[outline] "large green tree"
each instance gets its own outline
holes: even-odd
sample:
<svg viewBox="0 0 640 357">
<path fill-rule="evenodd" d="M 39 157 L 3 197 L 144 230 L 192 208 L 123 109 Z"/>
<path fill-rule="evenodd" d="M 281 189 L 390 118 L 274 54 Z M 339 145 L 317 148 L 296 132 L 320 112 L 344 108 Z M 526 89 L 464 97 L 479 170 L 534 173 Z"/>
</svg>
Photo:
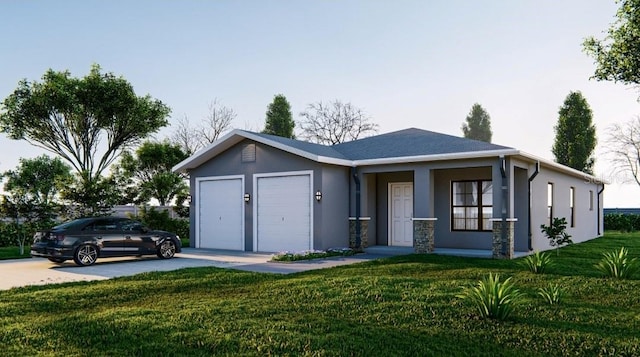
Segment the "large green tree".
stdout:
<svg viewBox="0 0 640 357">
<path fill-rule="evenodd" d="M 47 225 L 53 219 L 61 214 L 60 188 L 71 179 L 71 169 L 58 158 L 53 159 L 45 155 L 31 159 L 20 159 L 20 165 L 14 170 L 10 170 L 0 174 L 4 181 L 4 191 L 0 204 L 0 212 L 3 217 L 13 220 L 14 236 L 20 248 L 20 254 L 23 254 L 25 242 L 30 238 L 30 233 L 24 226 L 25 222 L 33 228 L 33 224 L 38 225 Z"/>
<path fill-rule="evenodd" d="M 292 118 L 291 108 L 289 103 L 284 95 L 279 94 L 274 97 L 273 102 L 269 104 L 266 114 L 266 121 L 263 133 L 285 137 L 290 138 L 295 138 L 294 131 L 295 123 Z"/>
<path fill-rule="evenodd" d="M 490 117 L 484 108 L 476 102 L 472 107 L 462 126 L 462 130 L 465 138 L 484 141 L 487 142 L 491 142 L 492 135 Z"/>
<path fill-rule="evenodd" d="M 71 169 L 58 158 L 53 158 L 43 155 L 32 159 L 22 158 L 18 167 L 14 170 L 7 171 L 1 174 L 4 181 L 4 192 L 2 204 L 2 212 L 5 216 L 27 221 L 51 219 L 60 213 L 60 189 L 72 178 Z"/>
<path fill-rule="evenodd" d="M 617 0 L 620 6 L 616 15 L 616 21 L 610 26 L 604 39 L 588 38 L 583 42 L 583 48 L 587 54 L 593 57 L 597 66 L 593 78 L 600 80 L 605 80 L 634 85 L 640 85 L 640 0 Z"/>
<path fill-rule="evenodd" d="M 188 192 L 188 187 L 183 176 L 172 171 L 172 167 L 189 156 L 178 146 L 167 142 L 156 142 L 146 141 L 132 154 L 126 151 L 122 156 L 116 169 L 121 177 L 128 182 L 131 189 L 129 196 L 135 204 L 145 204 L 151 199 L 156 199 L 160 205 L 168 205 L 176 196 L 185 196 Z"/>
<path fill-rule="evenodd" d="M 594 162 L 593 152 L 597 143 L 595 127 L 592 122 L 592 112 L 589 105 L 580 91 L 575 92 L 570 92 L 559 111 L 559 116 L 557 124 L 554 128 L 555 132 L 555 140 L 552 149 L 556 162 L 587 173 L 592 174 Z"/>
<path fill-rule="evenodd" d="M 99 65 L 93 65 L 88 75 L 81 78 L 72 77 L 68 71 L 59 72 L 50 69 L 44 75 L 41 82 L 24 80 L 20 81 L 16 90 L 3 101 L 0 110 L 0 131 L 8 134 L 11 139 L 23 139 L 34 145 L 45 149 L 57 155 L 72 166 L 77 174 L 76 179 L 85 187 L 80 189 L 90 196 L 106 194 L 97 192 L 89 194 L 88 190 L 103 187 L 99 182 L 102 174 L 113 161 L 126 149 L 168 124 L 167 117 L 171 110 L 160 101 L 147 96 L 141 97 L 136 95 L 131 84 L 125 79 L 109 73 L 102 73 Z"/>
</svg>

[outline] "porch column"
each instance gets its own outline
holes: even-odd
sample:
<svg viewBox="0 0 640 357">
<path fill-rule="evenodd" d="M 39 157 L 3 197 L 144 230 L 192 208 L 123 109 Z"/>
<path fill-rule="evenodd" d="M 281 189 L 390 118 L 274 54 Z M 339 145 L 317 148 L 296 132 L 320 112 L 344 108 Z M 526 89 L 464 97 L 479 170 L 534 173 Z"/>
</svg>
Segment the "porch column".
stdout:
<svg viewBox="0 0 640 357">
<path fill-rule="evenodd" d="M 363 249 L 368 247 L 368 228 L 371 217 L 359 217 L 360 229 L 360 234 L 361 242 L 359 249 L 356 248 L 356 217 L 349 217 L 349 248 L 354 249 L 358 251 L 362 251 Z"/>
<path fill-rule="evenodd" d="M 492 257 L 495 259 L 514 259 L 514 228 L 517 218 L 508 218 L 504 220 L 500 218 L 491 219 L 493 228 L 492 233 Z M 503 227 L 507 229 L 503 232 Z"/>
<path fill-rule="evenodd" d="M 423 254 L 424 253 L 432 253 L 434 250 L 434 237 L 435 223 L 438 218 L 414 218 L 412 219 L 413 223 L 413 244 L 415 253 Z"/>
</svg>

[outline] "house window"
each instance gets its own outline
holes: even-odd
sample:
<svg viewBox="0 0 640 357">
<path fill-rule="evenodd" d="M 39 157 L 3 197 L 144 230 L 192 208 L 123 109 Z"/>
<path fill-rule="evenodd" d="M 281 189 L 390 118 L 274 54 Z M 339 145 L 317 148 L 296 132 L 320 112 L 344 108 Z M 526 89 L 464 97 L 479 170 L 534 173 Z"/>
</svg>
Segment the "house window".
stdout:
<svg viewBox="0 0 640 357">
<path fill-rule="evenodd" d="M 570 203 L 569 201 L 570 209 L 570 227 L 575 227 L 575 189 L 574 187 L 570 187 Z"/>
<path fill-rule="evenodd" d="M 549 225 L 551 225 L 553 220 L 553 189 L 554 191 L 553 183 L 548 183 L 547 198 L 547 220 Z"/>
<path fill-rule="evenodd" d="M 591 189 L 589 192 L 589 210 L 592 211 L 593 211 L 593 207 L 594 199 L 593 191 Z"/>
<path fill-rule="evenodd" d="M 453 181 L 451 187 L 452 203 L 451 212 L 452 216 L 451 225 L 452 230 L 459 231 L 492 231 L 492 226 L 491 222 L 492 214 L 493 195 L 492 188 L 492 181 L 488 180 L 475 180 L 473 181 Z"/>
</svg>

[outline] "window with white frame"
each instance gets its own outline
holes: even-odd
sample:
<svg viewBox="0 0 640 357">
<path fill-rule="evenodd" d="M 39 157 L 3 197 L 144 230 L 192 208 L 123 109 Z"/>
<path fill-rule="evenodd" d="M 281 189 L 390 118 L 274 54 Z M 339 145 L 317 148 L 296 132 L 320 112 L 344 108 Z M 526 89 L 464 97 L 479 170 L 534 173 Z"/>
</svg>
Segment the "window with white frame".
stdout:
<svg viewBox="0 0 640 357">
<path fill-rule="evenodd" d="M 468 180 L 466 181 L 452 181 L 451 186 L 451 229 L 455 231 L 492 231 L 492 226 L 491 222 L 493 207 L 493 188 L 491 180 Z"/>
<path fill-rule="evenodd" d="M 575 227 L 575 189 L 574 187 L 570 187 L 570 203 L 569 201 L 570 209 L 570 227 Z"/>
<path fill-rule="evenodd" d="M 549 182 L 547 188 L 548 186 L 547 195 L 547 221 L 550 227 L 552 225 L 553 219 L 553 199 L 554 193 L 553 195 L 554 188 L 554 184 L 550 182 Z"/>
</svg>

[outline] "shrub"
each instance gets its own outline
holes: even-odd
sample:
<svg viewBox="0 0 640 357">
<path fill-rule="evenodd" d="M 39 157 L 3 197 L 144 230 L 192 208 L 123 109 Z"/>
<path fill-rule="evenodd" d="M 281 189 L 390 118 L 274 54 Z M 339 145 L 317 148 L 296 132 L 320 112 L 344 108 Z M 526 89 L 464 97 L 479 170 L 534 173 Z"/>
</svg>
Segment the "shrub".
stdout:
<svg viewBox="0 0 640 357">
<path fill-rule="evenodd" d="M 551 257 L 548 252 L 543 252 L 541 253 L 537 251 L 532 255 L 530 255 L 524 258 L 525 259 L 519 263 L 530 271 L 535 274 L 541 274 L 545 272 L 546 268 L 552 265 Z"/>
<path fill-rule="evenodd" d="M 560 303 L 564 294 L 564 290 L 557 284 L 553 284 L 549 283 L 548 287 L 540 288 L 538 291 L 538 295 L 542 297 L 545 301 L 552 305 Z"/>
<path fill-rule="evenodd" d="M 595 265 L 596 269 L 601 272 L 604 276 L 613 278 L 624 279 L 629 278 L 638 269 L 637 258 L 630 259 L 628 256 L 628 250 L 622 246 L 618 251 L 607 252 L 603 253 L 603 259 Z"/>
<path fill-rule="evenodd" d="M 182 239 L 189 239 L 189 222 L 187 219 L 177 218 L 171 218 L 169 211 L 163 209 L 159 210 L 153 207 L 142 207 L 137 216 L 134 217 L 150 228 L 156 230 L 163 230 L 177 234 Z"/>
<path fill-rule="evenodd" d="M 490 273 L 487 277 L 479 281 L 475 287 L 466 287 L 457 297 L 471 302 L 474 306 L 482 318 L 491 318 L 501 320 L 507 319 L 521 301 L 523 296 L 513 285 L 510 277 L 503 281 L 501 281 L 499 273 L 494 275 Z"/>
<path fill-rule="evenodd" d="M 554 217 L 551 225 L 547 226 L 545 224 L 541 225 L 541 231 L 546 235 L 550 242 L 551 246 L 556 248 L 556 255 L 560 254 L 558 248 L 562 245 L 568 244 L 572 244 L 573 242 L 570 235 L 566 233 L 566 227 L 567 223 L 564 217 L 560 218 Z"/>
<path fill-rule="evenodd" d="M 55 225 L 54 221 L 44 220 L 42 221 L 26 222 L 22 223 L 8 222 L 0 222 L 0 247 L 18 246 L 20 241 L 27 245 L 31 243 L 34 233 L 38 231 L 49 229 Z"/>
<path fill-rule="evenodd" d="M 624 232 L 632 232 L 637 231 L 640 227 L 640 215 L 636 214 L 609 213 L 608 213 L 604 215 L 604 226 L 605 230 L 616 230 Z"/>
<path fill-rule="evenodd" d="M 355 250 L 348 248 L 331 248 L 325 251 L 321 250 L 309 250 L 298 252 L 291 252 L 287 251 L 278 253 L 272 257 L 271 261 L 287 262 L 303 260 L 307 260 L 337 256 L 351 256 L 357 253 Z"/>
</svg>

